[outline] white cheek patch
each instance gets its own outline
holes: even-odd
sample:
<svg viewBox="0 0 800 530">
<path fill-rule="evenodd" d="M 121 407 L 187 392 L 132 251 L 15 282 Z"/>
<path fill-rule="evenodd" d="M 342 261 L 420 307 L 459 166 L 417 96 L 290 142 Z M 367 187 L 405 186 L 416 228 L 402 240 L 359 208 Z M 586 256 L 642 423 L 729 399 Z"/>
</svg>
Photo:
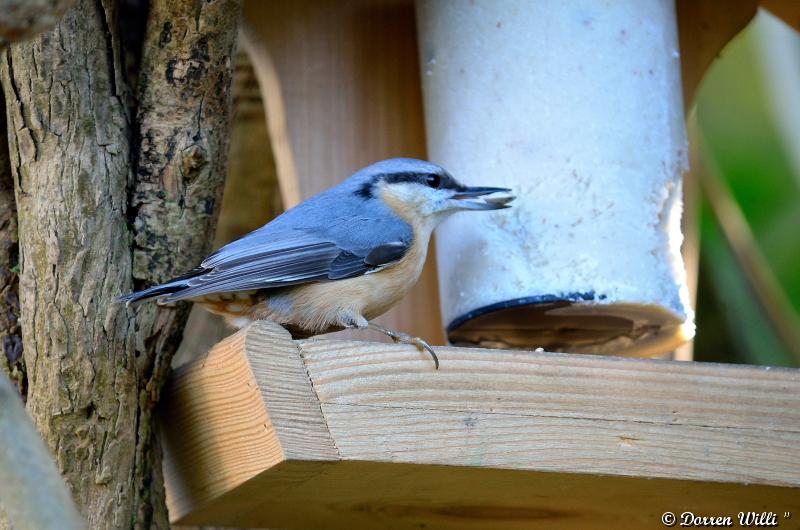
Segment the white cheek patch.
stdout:
<svg viewBox="0 0 800 530">
<path fill-rule="evenodd" d="M 409 205 L 418 204 L 429 199 L 426 194 L 426 191 L 424 187 L 415 183 L 397 183 L 387 186 L 387 192 L 391 194 L 396 198 Z"/>
<path fill-rule="evenodd" d="M 381 184 L 379 188 L 378 197 L 391 208 L 400 217 L 414 226 L 420 226 L 432 223 L 431 229 L 441 220 L 443 215 L 453 211 L 448 202 L 452 194 L 451 190 L 431 188 L 417 183 L 397 183 L 393 184 Z"/>
</svg>

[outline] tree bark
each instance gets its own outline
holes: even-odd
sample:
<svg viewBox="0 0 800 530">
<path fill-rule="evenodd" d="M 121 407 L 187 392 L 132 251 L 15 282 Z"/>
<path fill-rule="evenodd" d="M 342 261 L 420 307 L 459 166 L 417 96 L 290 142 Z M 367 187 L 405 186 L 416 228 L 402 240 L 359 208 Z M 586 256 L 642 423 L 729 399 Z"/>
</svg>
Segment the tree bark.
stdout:
<svg viewBox="0 0 800 530">
<path fill-rule="evenodd" d="M 6 127 L 5 104 L 2 92 L 0 90 L 0 372 L 4 372 L 15 385 L 18 391 L 24 398 L 26 381 L 22 349 L 22 340 L 19 322 L 18 274 L 18 257 L 19 251 L 16 206 L 8 150 Z"/>
<path fill-rule="evenodd" d="M 252 64 L 240 40 L 234 66 L 232 118 L 229 135 L 230 139 L 229 164 L 213 247 L 217 248 L 258 228 L 282 213 L 283 208 L 276 167 L 266 123 L 264 106 L 260 89 Z M 207 353 L 210 348 L 231 332 L 221 317 L 196 306 L 191 310 L 180 347 L 172 361 L 172 366 L 176 367 Z"/>
<path fill-rule="evenodd" d="M 5 100 L 0 87 L 0 351 L 0 372 L 4 372 L 15 385 L 24 401 L 26 394 L 26 378 L 19 321 L 18 274 L 18 237 L 16 204 L 8 151 L 5 108 Z M 65 11 L 73 4 L 75 0 L 0 0 L 0 53 L 12 42 L 32 37 L 56 24 Z"/>
<path fill-rule="evenodd" d="M 139 74 L 139 98 L 135 180 L 131 201 L 133 241 L 133 278 L 136 289 L 166 281 L 197 266 L 210 250 L 226 176 L 231 105 L 231 84 L 241 5 L 241 0 L 154 0 L 150 6 Z M 153 486 L 163 484 L 160 449 L 152 432 L 153 409 L 170 369 L 172 358 L 180 343 L 189 308 L 186 303 L 170 307 L 145 305 L 138 310 L 136 319 L 137 355 L 150 361 L 140 401 L 141 414 L 137 466 L 149 468 L 153 477 L 142 473 L 137 489 L 141 497 L 140 508 L 148 507 L 151 494 L 163 495 L 163 491 L 153 491 Z"/>
<path fill-rule="evenodd" d="M 174 0 L 156 0 L 151 5 L 140 75 L 139 126 L 139 155 L 132 204 L 134 212 L 134 279 L 142 283 L 163 282 L 198 265 L 210 249 L 227 166 L 228 139 L 231 102 L 231 84 L 241 2 L 237 0 L 200 1 Z"/>
</svg>

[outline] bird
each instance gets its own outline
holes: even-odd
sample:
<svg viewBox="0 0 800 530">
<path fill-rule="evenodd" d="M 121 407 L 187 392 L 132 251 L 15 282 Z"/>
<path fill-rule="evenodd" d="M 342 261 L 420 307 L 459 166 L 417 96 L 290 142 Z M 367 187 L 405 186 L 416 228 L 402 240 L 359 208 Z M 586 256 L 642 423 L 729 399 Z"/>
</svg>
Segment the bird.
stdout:
<svg viewBox="0 0 800 530">
<path fill-rule="evenodd" d="M 441 167 L 428 161 L 410 158 L 392 158 L 377 162 L 358 171 L 339 184 L 293 207 L 260 228 L 216 250 L 192 270 L 165 283 L 121 296 L 117 301 L 131 307 L 153 300 L 160 304 L 170 304 L 184 300 L 196 303 L 213 313 L 222 315 L 231 326 L 241 329 L 256 320 L 269 319 L 281 325 L 296 339 L 351 328 L 376 330 L 401 343 L 412 344 L 431 355 L 438 370 L 439 360 L 433 348 L 424 340 L 377 324 L 373 320 L 396 304 L 417 282 L 425 262 L 431 235 L 440 222 L 459 211 L 482 211 L 508 208 L 515 197 L 508 188 L 465 186 Z"/>
</svg>

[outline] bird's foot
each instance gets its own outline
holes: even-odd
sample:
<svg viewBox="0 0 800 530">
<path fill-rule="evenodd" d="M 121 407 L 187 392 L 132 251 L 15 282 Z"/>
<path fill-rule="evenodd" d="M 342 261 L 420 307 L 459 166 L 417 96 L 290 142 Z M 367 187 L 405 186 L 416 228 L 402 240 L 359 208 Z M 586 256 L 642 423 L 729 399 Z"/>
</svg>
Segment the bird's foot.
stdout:
<svg viewBox="0 0 800 530">
<path fill-rule="evenodd" d="M 400 343 L 414 345 L 421 351 L 427 351 L 431 356 L 435 364 L 435 367 L 438 371 L 439 365 L 439 360 L 434 350 L 426 341 L 419 337 L 409 335 L 405 333 L 392 330 L 369 321 L 369 328 L 380 332 L 388 336 L 396 343 Z"/>
</svg>

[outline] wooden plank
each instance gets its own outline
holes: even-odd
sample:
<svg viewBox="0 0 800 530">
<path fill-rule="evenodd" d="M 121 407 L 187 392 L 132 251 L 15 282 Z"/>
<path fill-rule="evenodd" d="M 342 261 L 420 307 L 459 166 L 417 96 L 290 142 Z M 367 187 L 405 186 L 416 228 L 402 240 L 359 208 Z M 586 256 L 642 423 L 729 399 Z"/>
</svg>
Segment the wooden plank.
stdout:
<svg viewBox="0 0 800 530">
<path fill-rule="evenodd" d="M 458 348 L 436 348 L 443 366 L 436 372 L 417 351 L 379 344 L 305 341 L 300 346 L 331 432 L 343 459 L 499 467 L 745 482 L 800 486 L 800 370 L 651 361 L 646 363 L 631 359 Z"/>
<path fill-rule="evenodd" d="M 263 402 L 267 405 L 269 415 L 280 443 L 284 450 L 286 459 L 309 460 L 337 460 L 339 456 L 329 432 L 317 398 L 300 355 L 299 349 L 286 331 L 278 326 L 257 326 L 258 332 L 248 333 L 245 353 L 262 395 Z"/>
<path fill-rule="evenodd" d="M 630 477 L 441 466 L 346 461 L 338 463 L 302 462 L 291 461 L 257 477 L 213 504 L 187 517 L 188 522 L 229 526 L 315 530 L 398 529 L 453 530 L 582 529 L 662 529 L 661 516 L 665 511 L 735 516 L 741 510 L 773 511 L 781 515 L 781 528 L 797 528 L 795 518 L 800 508 L 800 496 L 797 489 L 769 486 L 659 479 L 644 480 Z M 789 520 L 782 519 L 786 510 L 793 515 Z"/>
<path fill-rule="evenodd" d="M 265 408 L 260 389 L 244 356 L 245 333 L 241 331 L 222 341 L 204 357 L 175 370 L 164 391 L 164 404 L 159 411 L 161 438 L 164 454 L 163 463 L 168 506 L 171 517 L 190 512 L 193 508 L 235 488 L 265 469 L 282 461 L 284 454 Z"/>
<path fill-rule="evenodd" d="M 735 2 L 720 2 L 716 0 L 676 0 L 676 9 L 678 21 L 684 101 L 685 108 L 689 109 L 693 106 L 695 93 L 706 71 L 720 54 L 729 41 L 745 28 L 755 14 L 758 6 L 758 0 L 739 0 Z"/>
<path fill-rule="evenodd" d="M 751 21 L 760 7 L 767 10 L 795 29 L 800 31 L 800 2 L 793 0 L 738 0 L 734 2 L 721 2 L 717 0 L 677 0 L 676 5 L 679 33 L 684 101 L 685 109 L 693 107 L 695 94 L 705 74 L 712 64 L 723 52 L 728 43 L 742 31 Z"/>
<path fill-rule="evenodd" d="M 464 412 L 518 414 L 531 416 L 645 423 L 660 425 L 735 428 L 800 433 L 800 370 L 794 369 L 708 363 L 686 363 L 573 354 L 442 347 L 436 349 L 441 361 L 441 370 L 434 371 L 426 356 L 411 348 L 373 343 L 308 340 L 299 343 L 308 370 L 322 405 L 393 406 L 399 403 L 406 409 L 437 410 L 458 410 Z"/>
<path fill-rule="evenodd" d="M 784 21 L 788 25 L 800 32 L 800 4 L 795 0 L 760 0 L 760 6 L 766 9 Z"/>
<path fill-rule="evenodd" d="M 666 510 L 721 514 L 743 510 L 800 511 L 800 370 L 529 352 L 438 347 L 442 369 L 435 371 L 429 358 L 409 346 L 323 340 L 292 341 L 284 330 L 268 322 L 259 322 L 216 347 L 209 355 L 178 372 L 164 401 L 169 413 L 165 454 L 169 508 L 175 523 L 284 528 L 486 528 L 608 528 L 629 521 L 656 526 Z"/>
</svg>

